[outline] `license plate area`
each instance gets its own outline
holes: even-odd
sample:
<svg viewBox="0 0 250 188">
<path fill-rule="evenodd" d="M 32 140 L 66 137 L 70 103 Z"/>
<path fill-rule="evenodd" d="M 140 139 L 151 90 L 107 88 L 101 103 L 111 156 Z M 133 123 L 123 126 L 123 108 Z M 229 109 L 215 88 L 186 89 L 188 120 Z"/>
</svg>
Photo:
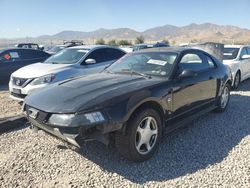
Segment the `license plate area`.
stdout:
<svg viewBox="0 0 250 188">
<path fill-rule="evenodd" d="M 28 116 L 34 119 L 36 119 L 38 115 L 39 111 L 33 108 L 29 108 L 27 114 L 28 112 Z"/>
<path fill-rule="evenodd" d="M 19 89 L 13 88 L 12 92 L 16 94 L 21 94 L 21 89 Z"/>
</svg>

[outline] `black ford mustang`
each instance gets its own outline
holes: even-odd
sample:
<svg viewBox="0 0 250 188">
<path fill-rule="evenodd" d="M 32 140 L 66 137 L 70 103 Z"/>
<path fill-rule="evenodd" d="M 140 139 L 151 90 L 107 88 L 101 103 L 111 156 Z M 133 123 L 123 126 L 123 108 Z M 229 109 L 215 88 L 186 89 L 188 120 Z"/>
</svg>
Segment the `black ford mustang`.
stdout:
<svg viewBox="0 0 250 188">
<path fill-rule="evenodd" d="M 117 148 L 121 153 L 129 159 L 135 161 L 142 161 L 151 157 L 155 151 L 164 130 L 169 132 L 184 124 L 197 116 L 212 110 L 223 112 L 227 106 L 230 95 L 231 75 L 230 70 L 212 56 L 203 51 L 195 49 L 175 48 L 160 48 L 156 49 L 150 49 L 125 55 L 101 73 L 73 79 L 67 80 L 26 97 L 24 109 L 33 129 L 37 130 L 42 129 L 67 141 L 77 146 L 81 146 L 84 141 L 95 139 L 107 143 L 114 136 Z"/>
</svg>

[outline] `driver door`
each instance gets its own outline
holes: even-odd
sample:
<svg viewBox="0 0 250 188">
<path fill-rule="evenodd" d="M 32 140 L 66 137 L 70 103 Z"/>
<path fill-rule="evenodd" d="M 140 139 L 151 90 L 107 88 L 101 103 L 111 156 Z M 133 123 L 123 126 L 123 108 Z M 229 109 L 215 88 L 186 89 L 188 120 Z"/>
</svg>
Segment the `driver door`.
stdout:
<svg viewBox="0 0 250 188">
<path fill-rule="evenodd" d="M 217 85 L 217 80 L 214 71 L 215 66 L 214 62 L 208 62 L 209 58 L 205 54 L 192 52 L 193 53 L 186 53 L 182 58 L 178 65 L 178 69 L 176 73 L 175 82 L 173 89 L 172 98 L 173 105 L 172 106 L 173 115 L 176 117 L 178 116 L 184 115 L 189 112 L 192 112 L 197 109 L 215 100 L 216 95 Z M 195 76 L 179 79 L 178 77 L 183 70 L 190 70 L 195 72 Z M 210 60 L 211 61 L 211 57 Z"/>
</svg>

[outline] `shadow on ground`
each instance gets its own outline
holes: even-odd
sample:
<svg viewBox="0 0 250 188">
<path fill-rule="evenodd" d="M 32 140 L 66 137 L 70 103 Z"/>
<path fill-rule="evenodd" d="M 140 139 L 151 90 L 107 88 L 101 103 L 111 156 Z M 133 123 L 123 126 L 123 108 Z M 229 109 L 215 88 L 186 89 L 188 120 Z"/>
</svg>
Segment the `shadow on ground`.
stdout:
<svg viewBox="0 0 250 188">
<path fill-rule="evenodd" d="M 22 115 L 17 115 L 19 116 L 15 116 L 2 119 L 0 117 L 0 135 L 4 133 L 6 133 L 22 129 L 28 126 L 25 124 L 27 123 L 27 119 Z"/>
<path fill-rule="evenodd" d="M 97 164 L 106 171 L 114 172 L 135 183 L 141 184 L 150 181 L 164 181 L 189 174 L 205 168 L 210 165 L 213 165 L 222 161 L 235 146 L 245 137 L 250 134 L 250 127 L 248 123 L 250 120 L 250 97 L 245 96 L 238 94 L 233 94 L 227 110 L 221 114 L 214 113 L 212 112 L 196 120 L 187 127 L 178 130 L 170 134 L 165 136 L 157 152 L 152 159 L 142 163 L 133 163 L 121 157 L 114 147 L 105 147 L 101 144 L 96 142 L 89 142 L 80 152 L 80 154 Z M 250 90 L 250 81 L 245 81 L 238 90 Z"/>
</svg>

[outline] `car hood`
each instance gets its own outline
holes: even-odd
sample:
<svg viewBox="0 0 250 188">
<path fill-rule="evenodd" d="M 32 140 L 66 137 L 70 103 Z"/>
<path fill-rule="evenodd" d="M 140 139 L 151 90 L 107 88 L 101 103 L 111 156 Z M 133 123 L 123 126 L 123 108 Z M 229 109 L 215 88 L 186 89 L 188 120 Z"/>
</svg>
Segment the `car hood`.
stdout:
<svg viewBox="0 0 250 188">
<path fill-rule="evenodd" d="M 38 109 L 46 112 L 57 113 L 72 113 L 86 110 L 96 108 L 102 108 L 107 104 L 112 101 L 115 97 L 125 96 L 129 94 L 132 94 L 136 91 L 140 91 L 158 83 L 163 82 L 163 79 L 157 78 L 151 78 L 151 79 L 133 75 L 121 74 L 100 73 L 98 74 L 93 74 L 88 76 L 62 82 L 55 84 L 44 89 L 38 92 L 34 92 L 31 96 L 26 97 L 25 102 L 28 105 Z"/>
<path fill-rule="evenodd" d="M 35 78 L 50 74 L 59 72 L 59 71 L 63 70 L 68 67 L 70 67 L 73 65 L 65 64 L 53 64 L 39 63 L 35 63 L 21 68 L 16 71 L 12 74 L 12 76 L 20 78 Z"/>
</svg>

